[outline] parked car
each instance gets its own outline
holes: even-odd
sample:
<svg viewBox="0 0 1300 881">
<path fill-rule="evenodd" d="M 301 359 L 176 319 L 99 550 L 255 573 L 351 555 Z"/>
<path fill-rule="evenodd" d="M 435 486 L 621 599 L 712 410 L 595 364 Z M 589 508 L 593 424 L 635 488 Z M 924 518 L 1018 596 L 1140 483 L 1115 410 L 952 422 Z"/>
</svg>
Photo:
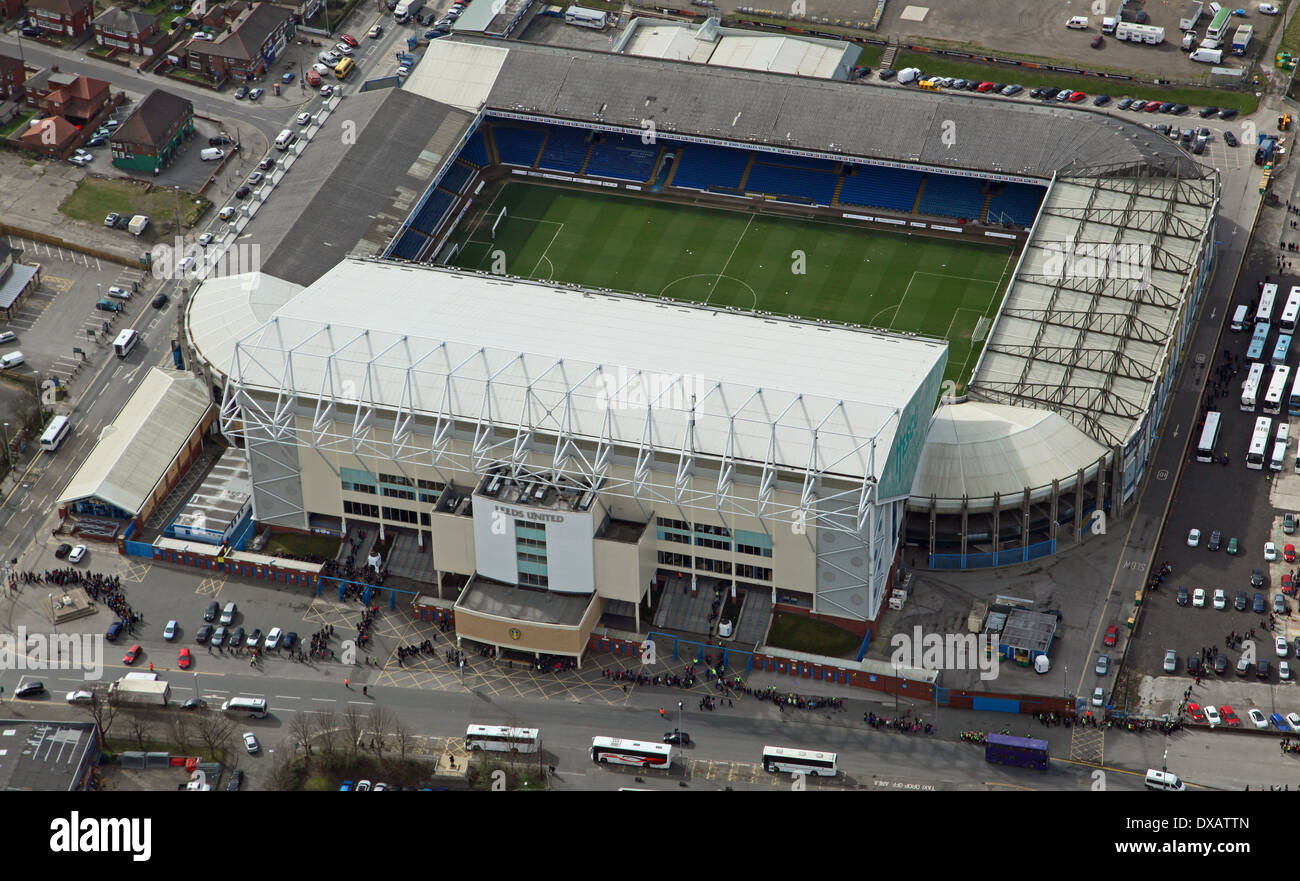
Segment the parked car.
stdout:
<svg viewBox="0 0 1300 881">
<path fill-rule="evenodd" d="M 1177 605 L 1181 606 L 1185 606 L 1188 604 L 1189 596 L 1189 592 L 1185 586 L 1180 585 L 1177 590 L 1176 601 Z"/>
<path fill-rule="evenodd" d="M 1252 611 L 1257 614 L 1262 614 L 1266 613 L 1267 609 L 1263 594 L 1258 592 L 1254 594 L 1252 607 Z"/>
<path fill-rule="evenodd" d="M 353 53 L 353 48 L 344 42 L 338 42 L 334 48 L 336 52 L 344 57 L 350 57 Z"/>
<path fill-rule="evenodd" d="M 272 169 L 275 164 L 275 159 L 270 156 L 265 156 L 258 164 L 258 168 L 264 171 Z"/>
<path fill-rule="evenodd" d="M 115 642 L 119 637 L 123 629 L 123 625 L 121 621 L 112 621 L 106 630 L 105 639 L 109 642 Z"/>
<path fill-rule="evenodd" d="M 212 633 L 210 641 L 211 645 L 218 647 L 222 647 L 226 642 L 228 634 L 227 629 L 224 625 L 218 625 Z"/>
<path fill-rule="evenodd" d="M 1220 108 L 1212 106 L 1203 107 L 1199 112 L 1199 116 L 1204 119 L 1217 114 L 1220 110 Z"/>
<path fill-rule="evenodd" d="M 1001 90 L 1001 94 L 1008 96 L 1013 96 L 1023 91 L 1023 87 L 1018 84 L 1009 84 Z"/>
<path fill-rule="evenodd" d="M 213 234 L 209 232 L 205 232 L 199 236 L 197 241 L 200 246 L 205 248 L 213 242 L 215 238 Z"/>
<path fill-rule="evenodd" d="M 234 198 L 241 200 L 245 199 L 250 194 L 251 190 L 247 185 L 242 185 L 234 191 Z"/>
<path fill-rule="evenodd" d="M 382 25 L 376 24 L 370 28 L 367 34 L 368 37 L 373 39 L 378 38 L 382 35 L 383 30 Z"/>
<path fill-rule="evenodd" d="M 357 48 L 360 42 L 348 34 L 345 33 L 340 35 L 340 40 L 344 43 L 353 48 Z"/>
<path fill-rule="evenodd" d="M 264 176 L 262 172 L 258 171 L 254 171 L 249 176 L 246 182 L 249 186 L 256 186 L 263 180 Z"/>
<path fill-rule="evenodd" d="M 1257 670 L 1256 674 L 1258 679 L 1267 681 L 1272 673 L 1271 662 L 1268 658 L 1258 659 L 1257 666 Z"/>
<path fill-rule="evenodd" d="M 1181 115 L 1185 113 L 1190 109 L 1188 105 L 1180 103 L 1176 103 L 1170 112 L 1175 115 Z"/>
<path fill-rule="evenodd" d="M 297 633 L 293 631 L 286 633 L 281 641 L 281 647 L 285 650 L 291 652 L 299 639 Z"/>
<path fill-rule="evenodd" d="M 1246 611 L 1248 606 L 1248 601 L 1246 591 L 1240 589 L 1236 594 L 1234 602 L 1234 608 L 1238 611 Z"/>
<path fill-rule="evenodd" d="M 192 660 L 191 651 L 187 646 L 180 649 L 178 657 L 178 666 L 182 669 L 187 669 L 191 666 Z"/>
<path fill-rule="evenodd" d="M 1260 587 L 1264 586 L 1265 582 L 1264 574 L 1262 569 L 1257 567 L 1252 569 L 1251 582 L 1251 586 L 1256 587 Z"/>
<path fill-rule="evenodd" d="M 169 620 L 165 626 L 163 634 L 163 638 L 167 641 L 174 641 L 177 635 L 178 629 L 178 622 L 175 620 Z"/>
<path fill-rule="evenodd" d="M 1225 590 L 1221 589 L 1215 589 L 1213 596 L 1213 605 L 1216 610 L 1225 610 L 1227 605 Z"/>
<path fill-rule="evenodd" d="M 1283 546 L 1283 558 L 1285 562 L 1296 562 L 1296 553 L 1295 544 L 1289 543 Z"/>
<path fill-rule="evenodd" d="M 1266 729 L 1268 726 L 1267 718 L 1263 712 L 1257 708 L 1253 708 L 1247 712 L 1249 718 L 1256 729 Z"/>
<path fill-rule="evenodd" d="M 1211 727 L 1215 727 L 1221 724 L 1221 718 L 1216 708 L 1212 706 L 1206 706 L 1204 709 L 1206 720 Z"/>
<path fill-rule="evenodd" d="M 240 791 L 244 777 L 244 772 L 240 769 L 236 769 L 231 774 L 226 787 L 227 791 Z"/>
<path fill-rule="evenodd" d="M 1187 670 L 1190 675 L 1195 676 L 1201 672 L 1202 666 L 1201 660 L 1199 655 L 1189 655 L 1187 662 Z"/>
<path fill-rule="evenodd" d="M 79 544 L 72 548 L 67 557 L 68 562 L 74 564 L 80 563 L 84 559 L 87 552 L 87 546 Z"/>
<path fill-rule="evenodd" d="M 108 312 L 122 312 L 122 306 L 118 303 L 106 299 L 102 299 L 96 302 L 96 309 Z"/>
<path fill-rule="evenodd" d="M 1237 537 L 1230 537 L 1226 550 L 1226 554 L 1236 556 L 1239 552 L 1239 543 Z"/>
<path fill-rule="evenodd" d="M 264 94 L 264 90 L 260 88 L 253 88 L 248 95 L 248 99 L 251 101 L 256 101 Z"/>
<path fill-rule="evenodd" d="M 1228 120 L 1233 118 L 1238 114 L 1239 110 L 1232 108 L 1226 108 L 1218 111 L 1218 118 L 1222 120 Z"/>
<path fill-rule="evenodd" d="M 1104 37 L 1099 34 L 1094 36 L 1090 42 L 1091 48 L 1098 49 L 1104 47 Z"/>
<path fill-rule="evenodd" d="M 107 135 L 95 135 L 87 141 L 85 146 L 89 147 L 97 147 L 105 145 L 107 142 Z"/>
<path fill-rule="evenodd" d="M 1239 143 L 1235 135 L 1232 131 L 1225 131 L 1223 134 L 1225 144 L 1231 148 L 1236 148 L 1239 144 Z"/>
<path fill-rule="evenodd" d="M 1214 663 L 1214 672 L 1219 675 L 1222 675 L 1227 669 L 1228 663 L 1228 659 L 1226 655 L 1222 653 L 1216 655 Z"/>
<path fill-rule="evenodd" d="M 1202 588 L 1196 588 L 1193 592 L 1193 598 L 1192 603 L 1194 607 L 1200 608 L 1205 606 L 1206 596 L 1205 590 Z"/>
<path fill-rule="evenodd" d="M 240 85 L 234 93 L 234 99 L 241 100 L 248 96 L 249 91 L 248 87 Z"/>
<path fill-rule="evenodd" d="M 305 77 L 308 84 L 313 87 L 317 87 L 321 85 L 322 81 L 322 75 L 314 69 L 306 71 Z"/>
<path fill-rule="evenodd" d="M 1176 672 L 1178 663 L 1177 652 L 1173 649 L 1168 649 L 1165 654 L 1163 668 L 1165 673 L 1171 673 Z"/>
<path fill-rule="evenodd" d="M 312 113 L 304 111 L 297 116 L 295 121 L 297 125 L 304 126 L 310 123 L 312 119 Z"/>
<path fill-rule="evenodd" d="M 1187 710 L 1189 715 L 1193 722 L 1202 723 L 1205 721 L 1205 716 L 1199 704 L 1192 702 L 1187 705 Z"/>
<path fill-rule="evenodd" d="M 1095 707 L 1101 707 L 1105 705 L 1104 689 L 1099 686 L 1094 689 L 1091 700 L 1091 704 Z"/>
<path fill-rule="evenodd" d="M 14 692 L 15 696 L 19 698 L 30 698 L 39 696 L 45 693 L 45 687 L 43 683 L 39 681 L 32 681 L 20 685 Z"/>
<path fill-rule="evenodd" d="M 1210 535 L 1207 545 L 1207 550 L 1212 551 L 1218 551 L 1221 546 L 1221 530 L 1213 530 Z"/>
<path fill-rule="evenodd" d="M 324 98 L 328 98 L 333 95 L 335 88 L 333 84 L 326 83 L 320 87 L 320 95 Z"/>
<path fill-rule="evenodd" d="M 57 559 L 65 559 L 72 549 L 72 545 L 67 543 L 61 543 L 56 549 L 54 554 Z"/>
<path fill-rule="evenodd" d="M 1193 548 L 1198 547 L 1201 539 L 1201 530 L 1194 528 L 1189 531 L 1187 539 L 1187 546 Z"/>
<path fill-rule="evenodd" d="M 255 627 L 247 638 L 246 647 L 251 649 L 260 647 L 263 639 L 263 634 L 260 628 Z"/>
<path fill-rule="evenodd" d="M 1286 599 L 1283 594 L 1279 593 L 1273 595 L 1273 611 L 1275 615 L 1283 615 L 1288 614 L 1288 609 Z"/>
<path fill-rule="evenodd" d="M 206 623 L 201 625 L 196 632 L 195 637 L 195 641 L 199 644 L 205 644 L 210 638 L 214 629 L 212 625 Z"/>
<path fill-rule="evenodd" d="M 1219 709 L 1220 714 L 1225 724 L 1235 727 L 1240 726 L 1240 720 L 1231 706 L 1227 705 L 1221 705 Z"/>
<path fill-rule="evenodd" d="M 238 210 L 235 206 L 225 206 L 220 212 L 218 216 L 219 220 L 224 221 L 229 221 L 234 218 Z"/>
<path fill-rule="evenodd" d="M 1106 106 L 1110 104 L 1112 99 L 1107 95 L 1098 95 L 1094 97 L 1093 102 L 1094 106 Z"/>
<path fill-rule="evenodd" d="M 1127 110 L 1134 104 L 1134 99 L 1126 97 L 1120 100 L 1116 105 L 1118 110 Z"/>
<path fill-rule="evenodd" d="M 86 690 L 77 690 L 66 693 L 66 701 L 69 703 L 89 703 L 94 701 L 94 692 Z"/>
<path fill-rule="evenodd" d="M 245 732 L 242 736 L 247 751 L 250 755 L 254 755 L 260 752 L 260 745 L 254 733 L 250 732 Z"/>
<path fill-rule="evenodd" d="M 283 84 L 290 84 L 294 79 L 294 73 L 290 71 L 291 72 L 286 72 L 282 75 L 281 80 Z"/>
<path fill-rule="evenodd" d="M 1108 675 L 1109 665 L 1109 660 L 1108 655 L 1103 654 L 1098 656 L 1095 671 L 1097 675 L 1102 676 Z"/>
<path fill-rule="evenodd" d="M 1117 644 L 1118 632 L 1118 626 L 1112 624 L 1107 627 L 1103 643 L 1107 647 L 1113 647 Z"/>
</svg>

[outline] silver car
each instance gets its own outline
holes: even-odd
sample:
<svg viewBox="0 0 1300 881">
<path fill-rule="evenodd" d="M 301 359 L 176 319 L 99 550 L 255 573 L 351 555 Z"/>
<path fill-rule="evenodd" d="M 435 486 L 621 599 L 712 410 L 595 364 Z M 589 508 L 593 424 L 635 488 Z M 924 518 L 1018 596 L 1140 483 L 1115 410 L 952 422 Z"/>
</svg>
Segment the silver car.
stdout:
<svg viewBox="0 0 1300 881">
<path fill-rule="evenodd" d="M 1096 674 L 1100 676 L 1108 675 L 1109 663 L 1108 655 L 1103 654 L 1098 657 L 1095 670 Z"/>
<path fill-rule="evenodd" d="M 1166 673 L 1174 673 L 1177 669 L 1178 659 L 1176 651 L 1173 648 L 1166 651 L 1163 668 Z"/>
</svg>

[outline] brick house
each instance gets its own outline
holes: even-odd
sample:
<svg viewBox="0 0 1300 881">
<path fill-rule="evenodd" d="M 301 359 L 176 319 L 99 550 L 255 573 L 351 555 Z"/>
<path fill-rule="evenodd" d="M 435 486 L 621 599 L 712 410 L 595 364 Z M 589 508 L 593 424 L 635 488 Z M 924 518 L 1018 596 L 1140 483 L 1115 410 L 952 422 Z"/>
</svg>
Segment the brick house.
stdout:
<svg viewBox="0 0 1300 881">
<path fill-rule="evenodd" d="M 82 131 L 61 116 L 54 116 L 35 121 L 22 133 L 19 139 L 26 147 L 34 152 L 53 158 L 62 159 L 67 158 L 82 140 Z"/>
<path fill-rule="evenodd" d="M 96 46 L 113 48 L 139 55 L 152 55 L 152 49 L 149 44 L 159 29 L 157 16 L 112 6 L 93 20 Z"/>
<path fill-rule="evenodd" d="M 85 125 L 98 117 L 109 104 L 111 96 L 109 82 L 84 76 L 62 73 L 51 73 L 42 85 L 32 84 L 27 91 L 28 104 L 50 114 L 64 117 L 74 125 Z"/>
<path fill-rule="evenodd" d="M 165 167 L 173 160 L 184 142 L 194 134 L 194 109 L 191 101 L 156 88 L 145 98 L 109 138 L 113 164 L 120 168 L 148 172 Z"/>
<path fill-rule="evenodd" d="M 193 39 L 184 46 L 184 64 L 189 71 L 214 82 L 244 81 L 265 75 L 270 65 L 285 52 L 295 32 L 292 15 L 286 10 L 267 3 L 258 3 L 238 16 L 232 23 L 230 31 L 214 41 Z"/>
<path fill-rule="evenodd" d="M 302 25 L 319 13 L 325 5 L 324 0 L 269 0 L 272 4 L 288 10 L 292 14 L 295 24 Z"/>
<path fill-rule="evenodd" d="M 25 89 L 25 69 L 23 63 L 17 58 L 0 55 L 0 101 L 12 100 L 17 101 L 22 99 Z"/>
<path fill-rule="evenodd" d="M 51 35 L 76 36 L 91 28 L 93 17 L 93 0 L 28 0 L 28 14 L 35 17 L 38 27 Z"/>
</svg>

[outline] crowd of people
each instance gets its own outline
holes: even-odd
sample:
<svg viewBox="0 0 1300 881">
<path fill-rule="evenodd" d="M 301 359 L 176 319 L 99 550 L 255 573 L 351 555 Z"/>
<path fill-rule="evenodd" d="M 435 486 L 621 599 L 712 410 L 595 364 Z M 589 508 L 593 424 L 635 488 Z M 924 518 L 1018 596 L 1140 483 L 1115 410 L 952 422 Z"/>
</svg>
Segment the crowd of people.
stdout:
<svg viewBox="0 0 1300 881">
<path fill-rule="evenodd" d="M 118 615 L 128 632 L 134 633 L 134 625 L 143 621 L 143 614 L 135 611 L 127 602 L 121 586 L 120 576 L 84 571 L 70 567 L 65 569 L 45 570 L 44 574 L 32 571 L 10 574 L 10 589 L 16 591 L 18 584 L 47 584 L 59 586 L 81 586 L 93 602 L 102 602 Z"/>
<path fill-rule="evenodd" d="M 1166 560 L 1156 573 L 1150 579 L 1148 583 L 1148 588 L 1151 592 L 1157 590 L 1159 586 L 1163 584 L 1172 571 L 1172 565 Z"/>
<path fill-rule="evenodd" d="M 1281 741 L 1281 751 L 1284 753 L 1300 753 L 1300 740 L 1293 740 L 1289 738 L 1283 738 Z"/>
<path fill-rule="evenodd" d="M 367 646 L 370 641 L 370 627 L 379 610 L 379 606 L 372 606 L 363 611 L 362 617 L 357 627 L 357 632 L 356 641 L 358 646 Z"/>
<path fill-rule="evenodd" d="M 863 721 L 875 729 L 897 730 L 904 733 L 917 733 L 934 734 L 933 724 L 925 723 L 922 718 L 918 717 L 914 719 L 908 717 L 908 712 L 898 719 L 891 719 L 869 712 L 864 714 Z"/>
<path fill-rule="evenodd" d="M 333 625 L 328 625 L 312 634 L 309 641 L 310 649 L 310 655 L 311 659 L 319 658 L 323 660 L 334 657 L 334 650 L 328 646 L 328 641 L 335 631 Z M 304 657 L 299 659 L 306 660 Z"/>
</svg>

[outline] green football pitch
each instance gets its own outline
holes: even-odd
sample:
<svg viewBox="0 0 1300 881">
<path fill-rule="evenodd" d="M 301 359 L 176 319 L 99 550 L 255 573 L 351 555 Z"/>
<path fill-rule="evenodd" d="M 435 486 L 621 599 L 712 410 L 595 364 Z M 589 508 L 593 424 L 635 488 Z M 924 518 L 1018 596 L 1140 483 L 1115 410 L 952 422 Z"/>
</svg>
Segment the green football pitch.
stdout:
<svg viewBox="0 0 1300 881">
<path fill-rule="evenodd" d="M 843 221 L 787 218 L 509 181 L 498 188 L 488 205 L 469 216 L 452 238 L 461 246 L 452 261 L 458 267 L 714 305 L 831 320 L 943 338 L 950 343 L 946 377 L 963 389 L 977 360 L 1014 265 L 1015 252 L 1006 246 L 968 243 L 869 229 Z M 492 227 L 503 207 L 508 210 L 492 236 Z"/>
</svg>

